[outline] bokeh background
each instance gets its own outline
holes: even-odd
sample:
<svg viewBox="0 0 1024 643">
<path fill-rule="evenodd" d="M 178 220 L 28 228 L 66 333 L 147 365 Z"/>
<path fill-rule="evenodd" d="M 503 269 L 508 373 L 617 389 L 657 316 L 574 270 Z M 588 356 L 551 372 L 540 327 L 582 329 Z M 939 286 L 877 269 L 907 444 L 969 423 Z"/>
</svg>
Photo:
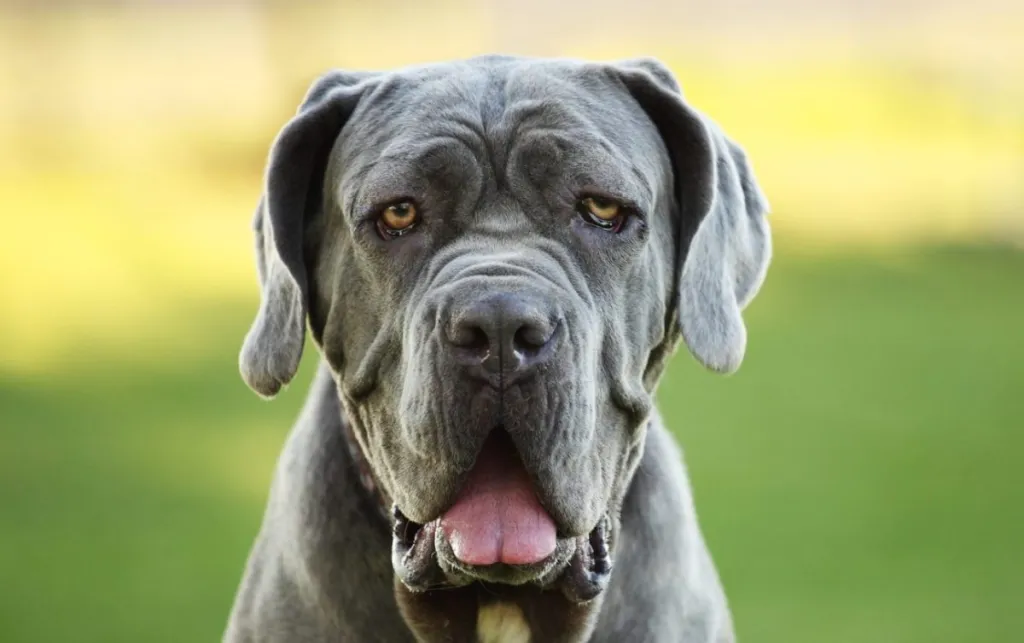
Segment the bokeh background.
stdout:
<svg viewBox="0 0 1024 643">
<path fill-rule="evenodd" d="M 659 390 L 662 409 L 685 446 L 704 529 L 721 571 L 743 642 L 969 643 L 1024 640 L 1024 5 L 1016 0 L 558 0 L 317 2 L 69 2 L 0 1 L 0 642 L 217 641 L 262 511 L 273 463 L 304 394 L 315 360 L 307 358 L 297 382 L 273 403 L 259 401 L 236 376 L 236 353 L 258 301 L 249 227 L 267 147 L 314 77 L 330 67 L 379 68 L 492 52 L 613 58 L 654 54 L 674 68 L 691 100 L 746 146 L 772 204 L 777 256 L 763 292 L 748 310 L 750 346 L 743 370 L 726 379 L 704 372 L 682 351 Z"/>
</svg>

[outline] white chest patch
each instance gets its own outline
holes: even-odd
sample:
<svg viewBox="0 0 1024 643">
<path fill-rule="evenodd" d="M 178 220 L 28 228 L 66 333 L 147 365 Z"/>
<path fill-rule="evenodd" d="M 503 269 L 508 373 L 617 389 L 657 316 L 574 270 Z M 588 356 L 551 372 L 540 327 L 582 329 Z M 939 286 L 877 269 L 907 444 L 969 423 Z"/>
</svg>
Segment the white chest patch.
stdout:
<svg viewBox="0 0 1024 643">
<path fill-rule="evenodd" d="M 519 606 L 512 603 L 494 603 L 481 607 L 478 612 L 477 623 L 477 636 L 480 643 L 530 643 L 531 637 L 529 628 L 522 611 Z"/>
</svg>

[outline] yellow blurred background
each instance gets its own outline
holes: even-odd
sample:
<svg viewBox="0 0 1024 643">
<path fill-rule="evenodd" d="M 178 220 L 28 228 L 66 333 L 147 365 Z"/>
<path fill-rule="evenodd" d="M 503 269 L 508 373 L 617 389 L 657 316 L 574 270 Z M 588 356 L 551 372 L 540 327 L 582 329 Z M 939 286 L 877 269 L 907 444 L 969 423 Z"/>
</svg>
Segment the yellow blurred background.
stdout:
<svg viewBox="0 0 1024 643">
<path fill-rule="evenodd" d="M 811 2 L 802 0 L 703 2 L 636 0 L 629 2 L 455 1 L 403 2 L 394 0 L 369 3 L 44 2 L 7 4 L 0 14 L 0 182 L 5 235 L 0 236 L 3 369 L 46 370 L 85 336 L 132 346 L 138 335 L 172 320 L 180 299 L 216 298 L 252 292 L 251 256 L 244 220 L 256 197 L 262 161 L 269 143 L 314 76 L 331 67 L 380 68 L 495 51 L 608 59 L 638 55 L 658 55 L 675 69 L 690 100 L 722 123 L 748 149 L 773 206 L 775 231 L 801 249 L 836 244 L 979 239 L 1021 243 L 1024 226 L 1024 7 L 1009 0 L 963 2 Z"/>
<path fill-rule="evenodd" d="M 611 59 L 652 54 L 673 67 L 689 99 L 746 147 L 770 202 L 779 258 L 751 318 L 751 374 L 721 383 L 680 365 L 665 382 L 750 410 L 723 420 L 706 400 L 668 415 L 718 424 L 715 433 L 688 435 L 700 506 L 711 512 L 711 546 L 720 556 L 746 641 L 986 641 L 1024 625 L 1008 608 L 1024 599 L 1019 571 L 1024 478 L 1007 470 L 1024 414 L 1018 398 L 1024 389 L 1024 210 L 1024 5 L 1016 0 L 771 0 L 480 0 L 341 2 L 38 1 L 0 2 L 0 485 L 0 549 L 1 577 L 0 640 L 214 640 L 258 520 L 274 457 L 303 392 L 301 383 L 275 408 L 250 399 L 235 375 L 234 356 L 257 298 L 249 223 L 268 145 L 315 76 L 332 67 L 377 69 L 492 52 Z M 921 461 L 921 475 L 895 476 L 921 492 L 893 505 L 893 515 L 941 501 L 921 482 L 959 465 L 964 452 L 975 454 L 971 466 L 995 476 L 964 496 L 963 538 L 935 545 L 925 513 L 876 549 L 843 550 L 855 566 L 887 559 L 908 582 L 886 610 L 843 610 L 861 598 L 842 594 L 839 577 L 799 577 L 773 597 L 772 567 L 758 567 L 738 525 L 770 523 L 765 506 L 799 507 L 804 520 L 827 505 L 843 516 L 844 498 L 865 513 L 827 534 L 840 548 L 894 523 L 875 513 L 892 489 L 848 500 L 866 471 L 896 471 Z M 730 462 L 737 449 L 768 450 L 756 424 L 777 430 L 779 459 L 765 471 L 804 471 L 766 500 L 761 480 Z M 164 573 L 149 553 L 168 545 L 172 533 L 188 544 L 174 569 L 204 568 L 176 578 L 159 600 L 140 590 Z M 191 501 L 154 515 L 152 534 L 117 508 L 143 506 L 173 488 Z M 190 532 L 197 508 L 219 493 L 210 515 L 241 506 L 224 528 L 231 540 Z M 941 581 L 920 572 L 965 555 L 986 546 L 994 558 Z M 800 468 L 865 443 L 859 467 Z M 873 411 L 850 423 L 850 434 L 826 426 L 854 406 Z M 775 534 L 783 561 L 806 550 L 791 534 Z M 974 542 L 968 534 L 975 523 L 990 525 L 995 541 Z M 945 609 L 968 609 L 958 626 L 937 626 Z M 901 387 L 949 367 L 957 378 Z M 896 427 L 863 443 L 861 426 Z M 791 636 L 805 598 L 815 613 Z M 109 516 L 126 536 L 98 536 Z M 820 361 L 804 363 L 790 349 L 800 343 Z M 212 587 L 201 607 L 187 601 L 198 587 Z M 118 560 L 140 571 L 108 578 Z M 943 452 L 917 451 L 936 436 Z M 71 609 L 93 591 L 93 608 Z M 978 441 L 966 447 L 961 438 L 969 429 Z M 965 576 L 978 583 L 961 596 Z M 15 554 L 36 547 L 38 559 Z M 808 376 L 822 389 L 801 388 Z"/>
</svg>

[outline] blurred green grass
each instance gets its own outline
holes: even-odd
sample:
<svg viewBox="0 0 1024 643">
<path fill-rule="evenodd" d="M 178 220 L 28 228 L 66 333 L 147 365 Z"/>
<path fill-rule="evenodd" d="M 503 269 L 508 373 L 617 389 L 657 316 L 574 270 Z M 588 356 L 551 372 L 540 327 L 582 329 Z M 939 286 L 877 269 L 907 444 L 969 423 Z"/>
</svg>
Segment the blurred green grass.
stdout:
<svg viewBox="0 0 1024 643">
<path fill-rule="evenodd" d="M 726 379 L 703 372 L 681 350 L 660 389 L 661 409 L 686 449 L 702 523 L 731 599 L 741 640 L 753 643 L 802 641 L 916 643 L 968 643 L 1015 640 L 1023 628 L 1024 452 L 1024 253 L 990 248 L 944 248 L 796 258 L 781 250 L 762 293 L 749 310 L 750 347 L 741 373 Z M 237 377 L 235 353 L 256 304 L 246 299 L 198 310 L 166 337 L 152 359 L 110 360 L 102 344 L 80 347 L 57 375 L 0 375 L 0 575 L 6 587 L 0 606 L 0 640 L 7 642 L 209 641 L 218 639 L 261 514 L 274 461 L 303 396 L 316 359 L 307 359 L 296 383 L 274 403 L 260 402 Z"/>
</svg>

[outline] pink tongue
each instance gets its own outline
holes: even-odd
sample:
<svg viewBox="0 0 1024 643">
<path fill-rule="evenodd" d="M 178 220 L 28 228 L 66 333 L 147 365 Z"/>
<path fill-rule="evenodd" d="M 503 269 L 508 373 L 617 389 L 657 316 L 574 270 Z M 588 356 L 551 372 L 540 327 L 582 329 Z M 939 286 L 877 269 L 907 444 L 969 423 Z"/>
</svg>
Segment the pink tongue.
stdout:
<svg viewBox="0 0 1024 643">
<path fill-rule="evenodd" d="M 488 439 L 453 506 L 442 516 L 440 524 L 458 560 L 468 565 L 490 565 L 498 563 L 521 565 L 540 562 L 553 553 L 556 545 L 556 530 L 552 518 L 539 503 L 526 472 L 508 441 Z"/>
</svg>

